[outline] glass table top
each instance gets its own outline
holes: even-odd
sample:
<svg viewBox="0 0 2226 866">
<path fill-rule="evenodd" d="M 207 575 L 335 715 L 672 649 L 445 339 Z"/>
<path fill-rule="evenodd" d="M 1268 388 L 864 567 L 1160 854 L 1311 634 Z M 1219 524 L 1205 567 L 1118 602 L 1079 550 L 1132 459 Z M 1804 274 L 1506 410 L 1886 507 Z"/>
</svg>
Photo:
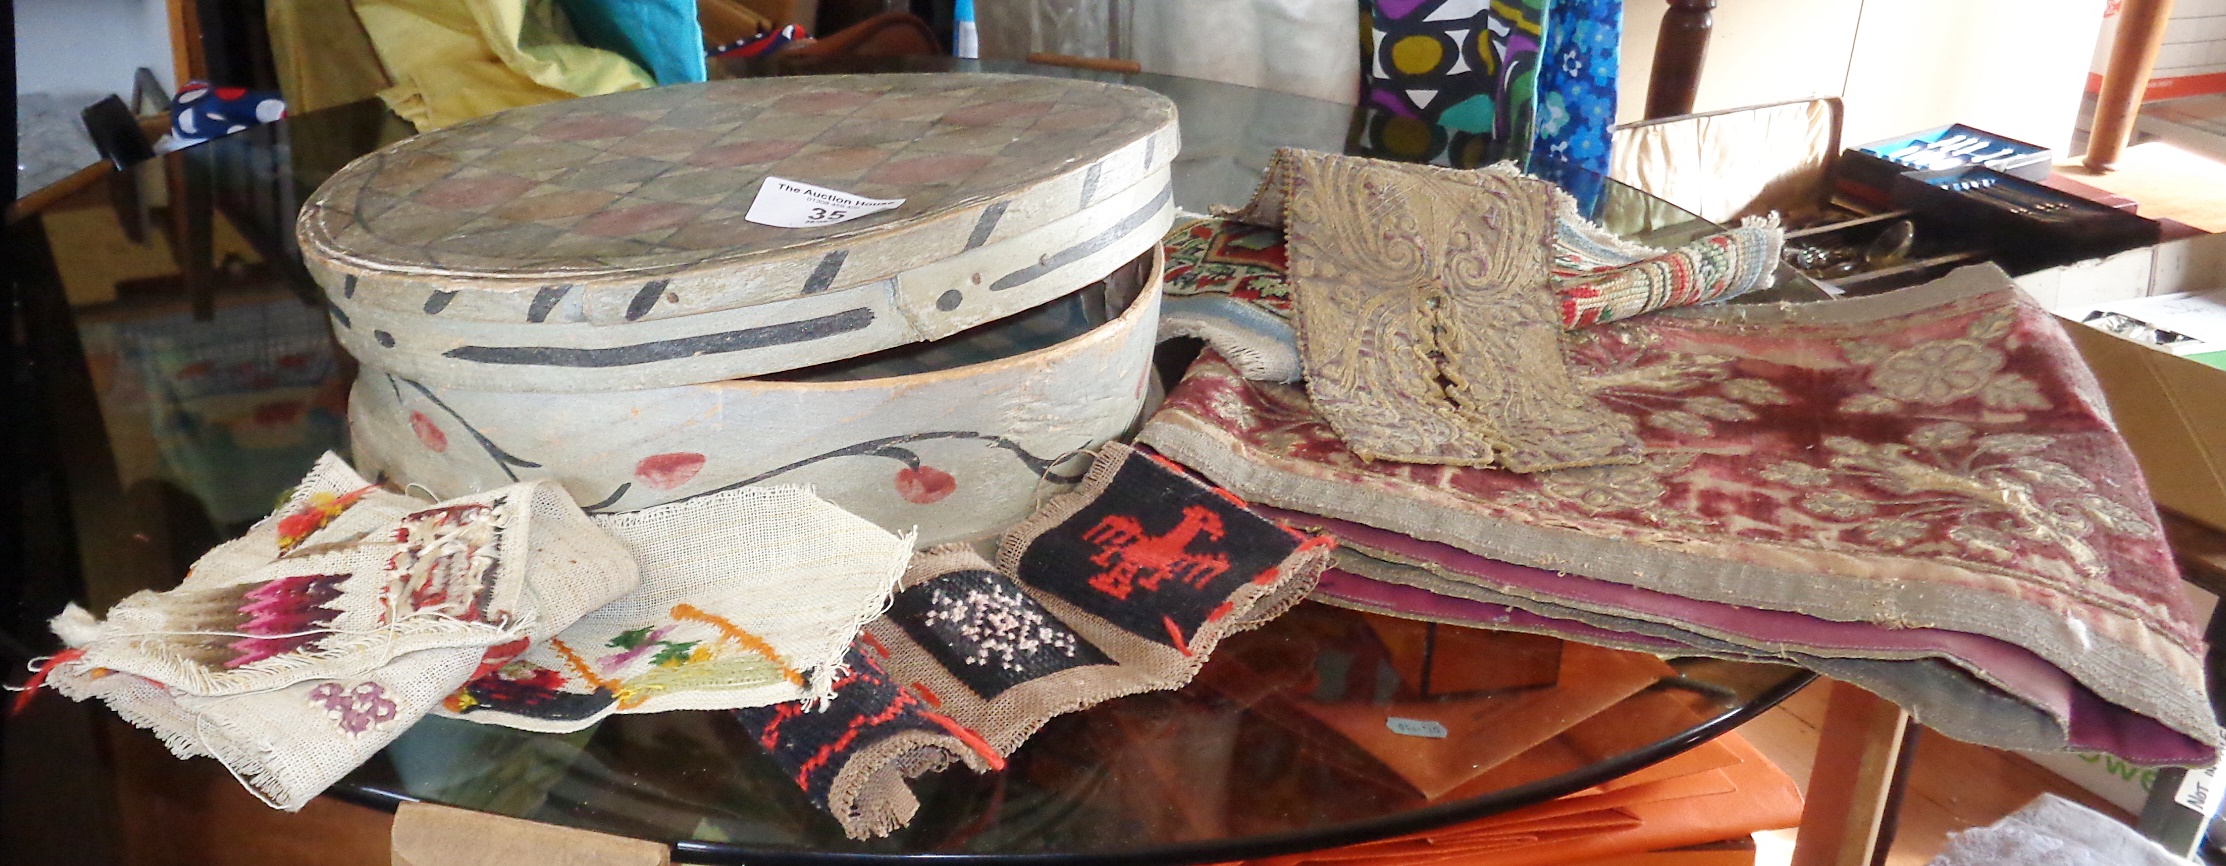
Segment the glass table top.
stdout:
<svg viewBox="0 0 2226 866">
<path fill-rule="evenodd" d="M 892 838 L 858 843 L 810 805 L 726 713 L 692 712 L 616 717 L 573 735 L 545 735 L 429 717 L 328 794 L 374 807 L 423 800 L 672 843 L 683 862 L 844 862 L 906 855 L 965 862 L 1219 862 L 1357 842 L 1487 815 L 1580 790 L 1667 757 L 1738 726 L 1807 683 L 1811 675 L 1790 667 L 1648 656 L 1534 637 L 1390 619 L 1309 603 L 1264 628 L 1228 639 L 1193 684 L 1179 691 L 1124 698 L 1054 720 L 995 774 L 948 770 L 915 781 L 922 812 Z M 302 115 L 156 159 L 9 224 L 26 327 L 23 359 L 39 399 L 22 434 L 50 445 L 11 469 L 54 492 L 51 532 L 41 533 L 5 624 L 11 658 L 53 650 L 43 622 L 69 600 L 99 611 L 131 591 L 172 587 L 199 554 L 260 518 L 325 449 L 347 452 L 346 393 L 356 367 L 331 341 L 318 295 L 297 261 L 292 224 L 300 202 L 344 163 L 411 132 L 372 100 Z M 1025 71 L 1126 81 L 1165 93 L 1179 104 L 1185 142 L 1174 167 L 1178 206 L 1194 212 L 1247 200 L 1277 146 L 1361 152 L 1351 106 L 1199 80 L 921 58 L 852 66 L 838 71 Z M 1699 218 L 1605 177 L 1562 171 L 1586 215 L 1626 238 L 1668 247 L 1717 229 Z M 1443 726 L 1445 737 L 1399 735 L 1387 726 L 1391 706 Z M 1763 299 L 1821 297 L 1795 277 Z"/>
</svg>

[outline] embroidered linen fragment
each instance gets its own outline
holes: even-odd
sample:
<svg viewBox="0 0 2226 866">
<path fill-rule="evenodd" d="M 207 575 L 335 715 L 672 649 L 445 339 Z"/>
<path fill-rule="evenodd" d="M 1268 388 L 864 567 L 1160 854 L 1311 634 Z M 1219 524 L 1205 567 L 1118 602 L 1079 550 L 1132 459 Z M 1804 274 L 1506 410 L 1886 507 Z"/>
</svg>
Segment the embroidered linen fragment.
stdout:
<svg viewBox="0 0 2226 866">
<path fill-rule="evenodd" d="M 613 713 L 642 713 L 681 709 L 724 709 L 830 697 L 841 661 L 860 628 L 883 609 L 912 552 L 911 536 L 892 534 L 796 486 L 743 488 L 640 511 L 591 518 L 628 550 L 642 570 L 640 586 L 468 683 L 442 703 L 441 714 L 528 730 L 558 732 L 580 730 Z"/>
<path fill-rule="evenodd" d="M 853 837 L 883 836 L 909 821 L 919 804 L 901 781 L 960 761 L 979 769 L 996 767 L 1049 719 L 1120 696 L 1180 687 L 1192 678 L 1224 636 L 1265 623 L 1302 599 L 1332 552 L 1330 542 L 1271 523 L 1225 492 L 1203 484 L 1152 456 L 1113 443 L 1103 448 L 1078 490 L 1055 499 L 1004 539 L 994 566 L 966 547 L 947 546 L 916 554 L 888 615 L 869 624 L 828 709 L 811 713 L 793 705 L 739 711 L 738 717 L 816 804 L 830 811 Z"/>
<path fill-rule="evenodd" d="M 380 489 L 328 454 L 276 514 L 201 558 L 177 590 L 134 595 L 114 606 L 103 621 L 72 605 L 52 625 L 70 648 L 56 658 L 44 681 L 72 699 L 100 698 L 132 723 L 151 729 L 179 756 L 216 756 L 266 803 L 294 810 L 375 754 L 429 712 L 538 731 L 576 731 L 611 713 L 733 708 L 831 697 L 846 654 L 863 624 L 880 613 L 911 555 L 911 538 L 887 532 L 797 487 L 746 488 L 637 512 L 590 518 L 555 484 L 532 482 L 433 504 Z"/>
<path fill-rule="evenodd" d="M 1795 305 L 1687 308 L 1570 332 L 1569 364 L 1586 391 L 1635 424 L 1646 446 L 1644 462 L 1526 474 L 1370 460 L 1347 445 L 1302 390 L 1243 380 L 1215 357 L 1201 359 L 1140 439 L 1242 495 L 1272 505 L 1370 526 L 1481 557 L 1716 604 L 1902 629 L 1933 629 L 1979 636 L 2020 648 L 2099 698 L 2087 719 L 1999 686 L 2006 668 L 1988 659 L 1949 659 L 1991 686 L 1989 694 L 2025 703 L 2053 720 L 2050 748 L 2074 748 L 2084 724 L 2129 725 L 2139 715 L 2163 733 L 2113 748 L 2131 760 L 2200 760 L 2218 745 L 2202 684 L 2203 647 L 2132 457 L 2104 412 L 2091 377 L 2053 319 L 1991 267 L 1963 269 L 1933 284 L 1868 298 Z M 1843 659 L 1945 658 L 1950 653 L 1818 646 L 1815 655 Z"/>
<path fill-rule="evenodd" d="M 114 606 L 103 621 L 72 605 L 52 623 L 69 648 L 45 681 L 72 699 L 100 698 L 129 722 L 150 729 L 179 757 L 216 756 L 259 797 L 279 808 L 296 809 L 386 745 L 477 671 L 485 659 L 517 651 L 634 587 L 639 573 L 619 543 L 597 530 L 559 487 L 537 481 L 432 505 L 379 489 L 327 454 L 277 513 L 198 560 L 178 589 L 134 594 Z"/>
</svg>

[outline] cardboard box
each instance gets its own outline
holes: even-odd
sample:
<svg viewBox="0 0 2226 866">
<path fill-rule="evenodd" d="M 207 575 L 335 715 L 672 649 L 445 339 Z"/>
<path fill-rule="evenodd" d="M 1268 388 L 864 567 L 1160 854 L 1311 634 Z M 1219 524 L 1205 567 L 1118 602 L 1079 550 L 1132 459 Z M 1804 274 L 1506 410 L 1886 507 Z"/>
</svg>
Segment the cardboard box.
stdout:
<svg viewBox="0 0 2226 866">
<path fill-rule="evenodd" d="M 2066 321 L 2065 328 L 2099 380 L 2117 423 L 2140 463 L 2156 502 L 2209 526 L 2226 530 L 2226 370 L 2112 335 L 2080 322 L 2100 309 L 2159 319 L 2154 325 L 2211 338 L 2215 324 L 2184 317 L 2186 303 L 2159 296 L 2207 294 L 2226 287 L 2226 233 L 2183 239 L 2017 277 L 2018 285 Z"/>
<path fill-rule="evenodd" d="M 2100 382 L 2119 428 L 2138 459 L 2156 502 L 2212 527 L 2226 530 L 2226 371 L 2067 320 L 2067 331 Z"/>
</svg>

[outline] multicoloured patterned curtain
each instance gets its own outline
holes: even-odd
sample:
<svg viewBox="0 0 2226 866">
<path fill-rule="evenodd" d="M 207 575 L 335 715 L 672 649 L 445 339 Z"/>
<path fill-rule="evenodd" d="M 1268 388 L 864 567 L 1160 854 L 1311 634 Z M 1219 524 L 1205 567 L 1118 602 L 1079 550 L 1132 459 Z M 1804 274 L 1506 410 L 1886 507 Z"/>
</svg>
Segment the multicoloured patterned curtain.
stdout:
<svg viewBox="0 0 2226 866">
<path fill-rule="evenodd" d="M 1367 0 L 1362 97 L 1365 119 L 1360 150 L 1369 155 L 1470 167 L 1528 155 L 1533 141 L 1539 63 L 1546 36 L 1548 0 Z"/>
<path fill-rule="evenodd" d="M 1610 130 L 1615 114 L 1616 57 L 1620 39 L 1621 3 L 1616 0 L 1365 0 L 1362 103 L 1365 121 L 1354 131 L 1356 152 L 1393 159 L 1472 167 L 1508 159 L 1526 160 L 1533 171 L 1559 181 L 1561 162 L 1605 174 Z"/>
</svg>

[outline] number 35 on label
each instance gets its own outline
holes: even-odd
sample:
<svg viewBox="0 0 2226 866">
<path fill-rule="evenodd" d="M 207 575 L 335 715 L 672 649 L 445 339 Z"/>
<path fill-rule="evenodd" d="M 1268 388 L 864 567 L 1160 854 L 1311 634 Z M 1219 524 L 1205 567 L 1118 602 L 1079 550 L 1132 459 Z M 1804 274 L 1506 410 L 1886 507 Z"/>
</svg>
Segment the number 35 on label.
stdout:
<svg viewBox="0 0 2226 866">
<path fill-rule="evenodd" d="M 805 183 L 769 176 L 764 180 L 745 217 L 749 222 L 784 228 L 800 228 L 830 225 L 898 207 L 904 203 L 905 199 L 875 199 Z"/>
</svg>

